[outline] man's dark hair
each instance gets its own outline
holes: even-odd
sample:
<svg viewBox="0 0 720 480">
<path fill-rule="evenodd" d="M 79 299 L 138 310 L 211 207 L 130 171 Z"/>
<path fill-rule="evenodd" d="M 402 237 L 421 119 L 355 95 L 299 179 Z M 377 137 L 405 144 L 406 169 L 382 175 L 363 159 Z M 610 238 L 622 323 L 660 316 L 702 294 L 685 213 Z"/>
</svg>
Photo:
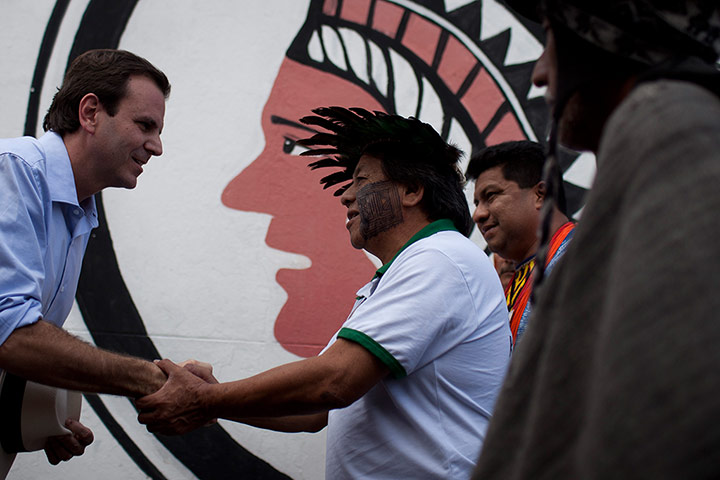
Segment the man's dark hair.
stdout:
<svg viewBox="0 0 720 480">
<path fill-rule="evenodd" d="M 543 169 L 546 157 L 545 150 L 540 143 L 524 140 L 506 142 L 488 147 L 473 156 L 470 161 L 465 175 L 468 180 L 475 180 L 484 172 L 492 168 L 500 166 L 505 179 L 517 183 L 519 187 L 524 189 L 533 187 L 543 179 Z M 558 184 L 558 208 L 567 215 L 565 195 L 561 178 Z"/>
<path fill-rule="evenodd" d="M 505 179 L 515 182 L 523 189 L 532 187 L 541 181 L 543 165 L 545 160 L 545 152 L 543 146 L 535 142 L 529 141 L 511 141 L 485 148 L 471 158 L 465 175 L 468 180 L 476 180 L 483 172 L 498 166 L 502 166 L 502 172 Z"/>
<path fill-rule="evenodd" d="M 162 92 L 165 98 L 169 96 L 171 87 L 165 74 L 143 58 L 126 51 L 110 49 L 89 50 L 77 57 L 68 68 L 61 87 L 55 95 L 43 122 L 44 131 L 51 130 L 63 136 L 67 133 L 75 132 L 80 126 L 78 112 L 80 101 L 87 93 L 94 93 L 110 116 L 116 115 L 118 103 L 126 96 L 128 80 L 132 76 L 144 76 L 152 80 Z"/>
<path fill-rule="evenodd" d="M 420 206 L 431 221 L 447 218 L 451 219 L 458 230 L 468 237 L 472 231 L 473 225 L 468 204 L 463 192 L 464 179 L 457 165 L 462 152 L 442 139 L 432 127 L 412 117 L 407 118 L 382 112 L 372 112 L 359 108 L 328 107 L 312 110 L 316 115 L 302 118 L 300 122 L 325 128 L 329 133 L 320 133 L 297 143 L 310 147 L 321 146 L 307 151 L 301 155 L 329 155 L 324 158 L 309 164 L 310 168 L 337 167 L 342 169 L 324 177 L 321 181 L 325 188 L 350 180 L 361 156 L 370 155 L 381 160 L 383 170 L 389 180 L 412 188 L 422 186 L 424 191 Z M 348 187 L 349 182 L 339 188 L 334 194 L 339 197 Z"/>
</svg>

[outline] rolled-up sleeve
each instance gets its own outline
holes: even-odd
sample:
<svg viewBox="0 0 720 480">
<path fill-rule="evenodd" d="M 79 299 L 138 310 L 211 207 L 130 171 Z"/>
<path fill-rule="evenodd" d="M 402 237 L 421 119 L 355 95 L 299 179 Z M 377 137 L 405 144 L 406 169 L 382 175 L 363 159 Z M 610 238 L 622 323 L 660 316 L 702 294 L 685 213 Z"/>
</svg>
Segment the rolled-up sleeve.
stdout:
<svg viewBox="0 0 720 480">
<path fill-rule="evenodd" d="M 47 233 L 44 211 L 46 207 L 44 199 L 49 198 L 47 183 L 39 170 L 14 154 L 0 152 L 0 345 L 4 342 L 15 329 L 36 322 L 42 315 L 42 286 L 45 276 L 44 257 L 46 253 Z"/>
</svg>

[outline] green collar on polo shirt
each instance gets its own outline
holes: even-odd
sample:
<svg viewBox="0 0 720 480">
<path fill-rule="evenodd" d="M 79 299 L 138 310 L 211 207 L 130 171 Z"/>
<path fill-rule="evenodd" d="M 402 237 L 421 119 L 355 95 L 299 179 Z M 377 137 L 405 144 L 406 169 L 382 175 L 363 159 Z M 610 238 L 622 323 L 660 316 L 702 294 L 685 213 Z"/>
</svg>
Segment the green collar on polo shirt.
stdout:
<svg viewBox="0 0 720 480">
<path fill-rule="evenodd" d="M 430 236 L 441 231 L 458 231 L 451 219 L 441 219 L 428 224 L 412 236 L 407 243 L 405 243 L 389 262 L 381 266 L 376 272 L 374 278 L 382 276 L 387 270 L 400 253 L 412 244 L 419 240 Z"/>
</svg>

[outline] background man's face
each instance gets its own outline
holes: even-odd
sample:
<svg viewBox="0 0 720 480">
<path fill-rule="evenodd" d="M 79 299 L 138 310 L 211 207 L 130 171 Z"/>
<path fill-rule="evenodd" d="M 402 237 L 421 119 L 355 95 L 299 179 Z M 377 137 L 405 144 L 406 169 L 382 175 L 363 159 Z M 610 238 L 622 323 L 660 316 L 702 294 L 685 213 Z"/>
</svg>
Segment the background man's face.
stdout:
<svg viewBox="0 0 720 480">
<path fill-rule="evenodd" d="M 511 280 L 514 275 L 516 266 L 516 262 L 502 258 L 502 257 L 494 253 L 493 258 L 493 264 L 497 272 L 501 282 L 503 289 L 505 289 Z"/>
<path fill-rule="evenodd" d="M 481 173 L 475 182 L 474 202 L 476 206 L 473 217 L 490 250 L 509 260 L 520 262 L 535 253 L 537 241 L 536 235 L 539 218 L 539 211 L 543 201 L 538 194 L 538 186 L 523 189 L 515 182 L 505 178 L 502 171 L 502 166 L 496 166 Z"/>
</svg>

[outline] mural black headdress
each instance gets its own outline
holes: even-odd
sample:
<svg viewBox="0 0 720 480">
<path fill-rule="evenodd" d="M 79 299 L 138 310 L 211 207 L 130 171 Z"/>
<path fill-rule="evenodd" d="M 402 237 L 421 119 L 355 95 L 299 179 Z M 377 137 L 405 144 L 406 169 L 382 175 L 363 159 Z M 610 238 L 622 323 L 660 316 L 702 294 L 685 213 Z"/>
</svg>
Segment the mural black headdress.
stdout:
<svg viewBox="0 0 720 480">
<path fill-rule="evenodd" d="M 493 37 L 481 40 L 482 1 L 464 2 L 463 6 L 448 10 L 443 3 L 436 0 L 405 1 L 399 0 L 363 2 L 312 0 L 307 21 L 287 52 L 288 58 L 340 77 L 362 88 L 377 101 L 383 110 L 389 113 L 415 117 L 430 124 L 446 139 L 451 137 L 451 132 L 462 130 L 465 139 L 454 137 L 469 154 L 495 142 L 499 132 L 512 132 L 514 139 L 543 137 L 546 126 L 545 106 L 541 96 L 528 96 L 533 61 L 506 65 L 511 33 L 509 29 Z M 477 101 L 476 92 L 487 92 L 496 88 L 501 96 L 489 93 L 492 100 Z"/>
<path fill-rule="evenodd" d="M 457 163 L 461 154 L 460 150 L 444 141 L 431 126 L 412 117 L 407 118 L 378 111 L 371 112 L 361 108 L 346 108 L 334 106 L 314 109 L 315 115 L 305 117 L 299 120 L 304 124 L 321 127 L 329 132 L 319 132 L 310 138 L 298 141 L 298 144 L 308 147 L 316 147 L 302 153 L 303 156 L 328 156 L 307 165 L 312 169 L 335 167 L 339 170 L 321 179 L 321 183 L 327 188 L 340 183 L 350 181 L 358 161 L 363 154 L 382 144 L 404 154 L 400 157 L 393 158 L 393 161 L 410 161 L 414 164 L 434 165 L 439 170 L 457 170 Z M 335 197 L 341 195 L 348 187 L 347 183 L 334 192 Z"/>
</svg>

